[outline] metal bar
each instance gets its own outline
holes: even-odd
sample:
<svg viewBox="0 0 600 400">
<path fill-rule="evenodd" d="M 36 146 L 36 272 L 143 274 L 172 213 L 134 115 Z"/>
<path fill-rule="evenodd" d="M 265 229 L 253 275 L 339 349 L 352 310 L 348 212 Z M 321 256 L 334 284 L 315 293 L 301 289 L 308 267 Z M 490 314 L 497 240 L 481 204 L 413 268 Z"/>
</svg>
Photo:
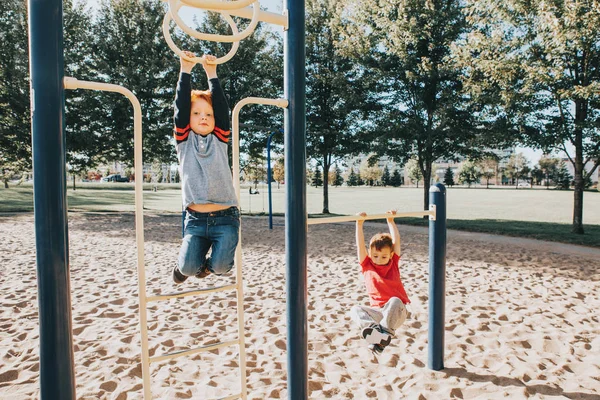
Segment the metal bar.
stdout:
<svg viewBox="0 0 600 400">
<path fill-rule="evenodd" d="M 182 0 L 182 5 L 190 7 L 203 9 L 208 11 L 219 12 L 248 19 L 252 19 L 253 13 L 254 11 L 252 6 L 248 6 L 241 8 L 233 9 L 207 8 L 199 6 L 188 0 Z M 286 29 L 288 28 L 288 16 L 285 14 L 279 14 L 263 10 L 260 10 L 258 14 L 258 19 L 259 21 L 282 26 Z M 164 2 L 168 3 L 168 0 L 161 0 Z"/>
<path fill-rule="evenodd" d="M 217 400 L 230 400 L 242 398 L 243 394 L 241 393 L 239 394 L 232 395 L 225 397 L 220 398 Z"/>
<path fill-rule="evenodd" d="M 232 157 L 233 161 L 233 179 L 236 195 L 239 202 L 241 192 L 240 188 L 239 145 L 239 114 L 243 106 L 250 104 L 256 104 L 271 105 L 286 108 L 289 102 L 284 99 L 269 99 L 253 97 L 249 97 L 241 100 L 235 106 L 232 113 L 232 123 L 233 153 Z M 238 320 L 240 336 L 239 335 L 240 350 L 239 354 L 240 362 L 240 372 L 242 395 L 242 399 L 246 399 L 247 395 L 246 374 L 246 363 L 244 327 L 243 288 L 243 276 L 241 267 L 242 263 L 241 246 L 241 234 L 238 245 L 236 249 L 236 263 L 237 267 L 236 272 L 237 298 Z"/>
<path fill-rule="evenodd" d="M 231 341 L 223 342 L 212 345 L 204 346 L 198 348 L 176 352 L 166 354 L 150 358 L 150 363 L 153 363 L 171 359 L 178 358 L 184 356 L 196 354 L 221 348 L 240 344 L 239 343 L 239 340 L 235 340 Z"/>
<path fill-rule="evenodd" d="M 66 190 L 66 139 L 64 131 L 64 97 L 63 82 L 64 60 L 63 47 L 62 0 L 29 0 L 29 47 L 31 90 L 32 150 L 34 178 L 34 206 L 40 337 L 40 399 L 62 399 L 69 400 L 76 399 L 72 331 Z"/>
<path fill-rule="evenodd" d="M 134 94 L 128 89 L 118 85 L 97 82 L 81 81 L 71 77 L 65 77 L 63 86 L 67 89 L 84 89 L 114 92 L 122 94 L 130 100 L 134 111 L 134 157 L 135 185 L 135 214 L 137 261 L 138 283 L 138 296 L 140 304 L 139 310 L 141 335 L 142 339 L 141 343 L 142 351 L 141 353 L 144 399 L 151 400 L 148 342 L 147 321 L 147 310 L 146 285 L 144 253 L 143 199 L 143 154 L 142 131 L 142 113 L 140 103 Z"/>
<path fill-rule="evenodd" d="M 351 216 L 328 217 L 320 218 L 311 218 L 307 220 L 307 225 L 312 225 L 330 223 L 346 222 L 350 221 L 365 220 L 386 219 L 391 217 L 395 218 L 410 217 L 435 216 L 435 211 L 430 210 L 428 211 L 421 211 L 409 212 L 393 214 L 383 214 L 369 215 L 362 217 L 357 215 Z"/>
<path fill-rule="evenodd" d="M 288 373 L 287 377 L 288 399 L 308 400 L 307 289 L 307 224 L 306 201 L 306 162 L 305 79 L 305 0 L 286 0 L 283 7 L 288 11 L 289 28 L 284 31 L 284 97 L 289 99 L 290 105 L 285 114 L 285 160 L 286 204 L 285 222 L 286 264 L 287 344 Z"/>
<path fill-rule="evenodd" d="M 190 297 L 188 296 L 204 295 L 212 293 L 230 290 L 233 290 L 237 288 L 237 284 L 228 285 L 215 287 L 196 290 L 186 291 L 167 294 L 162 295 L 148 296 L 146 300 L 148 303 L 152 302 L 168 300 L 168 299 Z"/>
<path fill-rule="evenodd" d="M 271 182 L 272 178 L 271 157 L 271 142 L 272 138 L 277 132 L 276 130 L 269 135 L 267 142 L 267 171 L 268 193 L 269 219 L 269 229 L 273 230 L 272 202 L 272 187 Z"/>
<path fill-rule="evenodd" d="M 429 317 L 428 346 L 428 368 L 438 371 L 444 368 L 444 361 L 445 307 L 445 280 L 446 258 L 446 190 L 443 184 L 438 183 L 431 186 L 429 193 L 429 203 L 435 205 L 436 215 L 436 220 L 429 220 Z"/>
</svg>

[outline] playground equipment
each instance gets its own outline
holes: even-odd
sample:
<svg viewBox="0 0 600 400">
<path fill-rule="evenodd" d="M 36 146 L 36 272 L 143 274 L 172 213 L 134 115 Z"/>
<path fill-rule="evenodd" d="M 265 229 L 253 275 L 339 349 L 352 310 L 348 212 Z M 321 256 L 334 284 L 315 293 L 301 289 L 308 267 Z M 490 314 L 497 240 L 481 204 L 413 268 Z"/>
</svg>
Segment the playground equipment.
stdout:
<svg viewBox="0 0 600 400">
<path fill-rule="evenodd" d="M 115 85 L 81 81 L 63 76 L 62 0 L 29 0 L 29 16 L 34 192 L 40 336 L 40 394 L 42 400 L 75 400 L 75 389 L 67 229 L 64 118 L 64 89 L 108 90 L 126 95 L 134 105 L 135 123 L 135 175 L 142 176 L 141 107 L 130 90 Z M 305 64 L 305 9 L 303 0 L 285 0 L 283 15 L 261 11 L 257 0 L 240 0 L 225 2 L 214 0 L 168 0 L 170 8 L 163 21 L 166 41 L 176 54 L 182 54 L 172 41 L 168 31 L 171 19 L 187 32 L 176 13 L 184 5 L 219 11 L 231 26 L 233 34 L 228 36 L 193 33 L 196 37 L 234 43 L 229 53 L 216 61 L 222 63 L 233 57 L 241 39 L 250 34 L 259 20 L 284 26 L 285 67 L 284 72 L 284 99 L 246 98 L 236 105 L 233 112 L 234 180 L 239 199 L 239 112 L 244 105 L 253 103 L 282 107 L 285 114 L 284 134 L 286 197 L 286 273 L 288 398 L 308 399 L 307 312 L 307 235 L 308 225 L 306 209 Z M 430 296 L 429 369 L 443 369 L 443 345 L 445 242 L 445 190 L 442 185 L 434 185 L 430 193 L 432 210 L 409 214 L 430 216 Z M 239 315 L 243 314 L 241 275 L 241 243 L 236 252 L 237 277 L 235 285 L 146 297 L 144 265 L 144 247 L 142 201 L 142 179 L 136 182 L 136 232 L 140 305 L 140 323 L 142 334 L 142 365 L 144 384 L 144 399 L 150 400 L 149 363 L 232 345 L 239 345 L 241 366 L 245 363 L 243 334 L 237 340 L 149 358 L 147 340 L 146 303 L 225 290 L 237 290 Z M 230 15 L 252 19 L 247 29 L 239 33 Z M 242 392 L 225 399 L 246 398 L 245 368 L 242 368 Z M 338 217 L 332 219 L 310 220 L 311 224 L 343 221 Z M 243 318 L 239 318 L 239 332 L 243 331 Z M 362 217 L 340 217 L 352 221 Z M 375 215 L 365 219 L 382 217 Z"/>
</svg>

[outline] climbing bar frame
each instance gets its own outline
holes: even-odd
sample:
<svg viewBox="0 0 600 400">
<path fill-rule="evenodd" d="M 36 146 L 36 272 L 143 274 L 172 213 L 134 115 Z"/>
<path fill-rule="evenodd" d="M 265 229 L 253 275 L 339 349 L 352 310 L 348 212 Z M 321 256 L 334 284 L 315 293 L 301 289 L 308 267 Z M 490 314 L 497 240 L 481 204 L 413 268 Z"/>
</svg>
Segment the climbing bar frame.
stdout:
<svg viewBox="0 0 600 400">
<path fill-rule="evenodd" d="M 142 339 L 141 343 L 142 347 L 141 357 L 142 363 L 142 374 L 144 394 L 144 399 L 151 399 L 150 386 L 149 356 L 146 305 L 146 283 L 144 253 L 143 197 L 143 179 L 138 179 L 143 176 L 142 149 L 142 115 L 140 103 L 134 94 L 128 89 L 118 85 L 97 82 L 81 81 L 71 77 L 64 77 L 64 87 L 67 89 L 85 89 L 120 93 L 126 96 L 132 104 L 134 111 L 134 164 L 135 176 L 138 177 L 135 181 L 135 217 L 137 256 L 138 287 L 140 327 Z"/>
<path fill-rule="evenodd" d="M 331 223 L 336 223 L 353 221 L 364 220 L 371 220 L 392 218 L 413 217 L 429 216 L 429 218 L 435 220 L 436 215 L 436 211 L 435 206 L 431 205 L 429 211 L 422 211 L 408 212 L 392 214 L 381 214 L 362 216 L 358 215 L 350 216 L 328 217 L 322 218 L 311 218 L 307 220 L 307 225 L 313 225 Z"/>
</svg>

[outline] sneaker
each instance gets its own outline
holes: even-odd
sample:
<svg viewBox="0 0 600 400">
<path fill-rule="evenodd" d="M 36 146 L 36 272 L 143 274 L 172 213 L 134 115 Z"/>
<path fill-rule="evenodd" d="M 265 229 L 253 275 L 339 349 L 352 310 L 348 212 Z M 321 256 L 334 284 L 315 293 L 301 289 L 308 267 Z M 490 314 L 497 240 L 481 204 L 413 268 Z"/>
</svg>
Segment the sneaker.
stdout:
<svg viewBox="0 0 600 400">
<path fill-rule="evenodd" d="M 203 265 L 200 270 L 195 276 L 196 278 L 201 279 L 206 277 L 211 274 L 210 270 L 208 269 L 206 265 Z"/>
<path fill-rule="evenodd" d="M 184 282 L 188 277 L 182 274 L 179 270 L 178 266 L 176 265 L 175 265 L 172 272 L 173 281 L 177 284 L 180 284 Z"/>
<path fill-rule="evenodd" d="M 382 353 L 385 347 L 382 346 L 377 344 L 371 344 L 370 343 L 369 348 L 374 354 L 378 354 L 377 355 Z"/>
<path fill-rule="evenodd" d="M 369 344 L 375 345 L 379 345 L 384 347 L 390 344 L 391 340 L 391 335 L 384 330 L 380 325 L 376 324 L 371 324 L 370 326 L 363 329 L 361 335 Z"/>
</svg>

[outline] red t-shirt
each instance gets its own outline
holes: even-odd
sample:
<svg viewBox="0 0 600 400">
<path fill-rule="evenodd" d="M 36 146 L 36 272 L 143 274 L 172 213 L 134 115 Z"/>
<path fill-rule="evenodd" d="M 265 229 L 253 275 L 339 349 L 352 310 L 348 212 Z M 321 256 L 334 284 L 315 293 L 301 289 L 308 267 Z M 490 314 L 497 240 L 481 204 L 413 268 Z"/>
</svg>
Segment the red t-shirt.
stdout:
<svg viewBox="0 0 600 400">
<path fill-rule="evenodd" d="M 399 298 L 404 304 L 411 303 L 406 293 L 400 278 L 399 267 L 399 261 L 400 257 L 394 252 L 390 261 L 385 265 L 375 265 L 372 261 L 368 254 L 361 264 L 363 274 L 366 288 L 370 298 L 370 303 L 372 307 L 382 307 L 387 303 L 390 298 L 395 297 Z"/>
</svg>

